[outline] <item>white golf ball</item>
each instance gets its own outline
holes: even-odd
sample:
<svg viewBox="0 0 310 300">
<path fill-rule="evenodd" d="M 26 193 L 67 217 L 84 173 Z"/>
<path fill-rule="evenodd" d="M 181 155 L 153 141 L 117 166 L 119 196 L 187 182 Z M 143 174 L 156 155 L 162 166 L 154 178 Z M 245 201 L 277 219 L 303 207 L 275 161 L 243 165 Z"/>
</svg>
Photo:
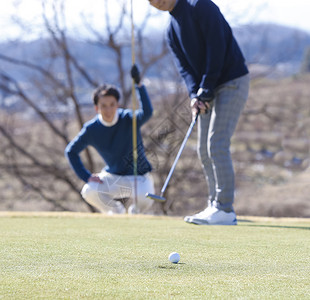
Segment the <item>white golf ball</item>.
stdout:
<svg viewBox="0 0 310 300">
<path fill-rule="evenodd" d="M 169 257 L 169 261 L 176 264 L 177 263 L 178 263 L 180 259 L 180 255 L 176 252 L 171 252 L 173 253 L 170 253 Z"/>
</svg>

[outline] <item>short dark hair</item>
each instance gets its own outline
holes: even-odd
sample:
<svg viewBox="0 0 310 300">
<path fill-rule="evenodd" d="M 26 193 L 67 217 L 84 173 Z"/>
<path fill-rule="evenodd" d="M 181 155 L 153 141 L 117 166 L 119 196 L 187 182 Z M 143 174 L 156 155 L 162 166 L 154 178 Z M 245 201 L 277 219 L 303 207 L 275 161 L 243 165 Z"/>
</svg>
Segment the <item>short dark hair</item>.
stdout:
<svg viewBox="0 0 310 300">
<path fill-rule="evenodd" d="M 118 102 L 120 98 L 120 93 L 118 89 L 115 86 L 107 84 L 103 84 L 96 89 L 93 94 L 93 101 L 94 105 L 97 105 L 98 103 L 99 98 L 103 96 L 111 96 L 115 97 Z"/>
</svg>

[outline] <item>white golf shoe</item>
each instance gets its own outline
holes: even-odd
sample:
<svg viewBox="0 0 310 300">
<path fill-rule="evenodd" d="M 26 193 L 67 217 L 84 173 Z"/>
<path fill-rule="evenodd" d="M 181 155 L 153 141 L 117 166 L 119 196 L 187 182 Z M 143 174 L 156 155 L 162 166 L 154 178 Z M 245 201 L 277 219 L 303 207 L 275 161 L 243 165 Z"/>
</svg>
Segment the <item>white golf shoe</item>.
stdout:
<svg viewBox="0 0 310 300">
<path fill-rule="evenodd" d="M 230 212 L 228 213 L 222 210 L 217 209 L 219 208 L 209 206 L 204 210 L 192 216 L 186 216 L 184 219 L 185 222 L 198 225 L 237 225 L 237 221 L 235 212 Z"/>
</svg>

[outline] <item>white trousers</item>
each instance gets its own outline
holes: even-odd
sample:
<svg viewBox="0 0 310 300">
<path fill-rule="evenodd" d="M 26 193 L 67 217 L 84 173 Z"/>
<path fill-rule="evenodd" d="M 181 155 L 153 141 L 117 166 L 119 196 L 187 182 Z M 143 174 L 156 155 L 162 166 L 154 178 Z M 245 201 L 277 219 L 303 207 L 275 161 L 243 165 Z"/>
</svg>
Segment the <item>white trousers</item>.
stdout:
<svg viewBox="0 0 310 300">
<path fill-rule="evenodd" d="M 123 205 L 115 199 L 121 199 L 128 198 L 133 201 L 135 194 L 135 176 L 131 175 L 126 176 L 122 176 L 109 173 L 103 170 L 99 175 L 100 179 L 104 182 L 101 183 L 93 182 L 86 183 L 80 193 L 87 202 L 101 212 L 109 212 L 107 211 L 122 212 L 121 207 L 124 209 Z M 137 176 L 137 209 L 142 213 L 150 209 L 154 201 L 144 196 L 147 193 L 154 193 L 154 183 L 151 173 Z"/>
</svg>

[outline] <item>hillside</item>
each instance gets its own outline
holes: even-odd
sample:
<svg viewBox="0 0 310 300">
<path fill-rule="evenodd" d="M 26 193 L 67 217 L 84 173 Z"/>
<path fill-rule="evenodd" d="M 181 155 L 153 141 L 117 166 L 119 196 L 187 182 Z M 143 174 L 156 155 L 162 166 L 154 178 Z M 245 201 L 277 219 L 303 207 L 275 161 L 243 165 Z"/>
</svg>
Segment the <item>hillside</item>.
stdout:
<svg viewBox="0 0 310 300">
<path fill-rule="evenodd" d="M 265 65 L 286 64 L 299 64 L 304 54 L 304 49 L 310 46 L 310 35 L 306 32 L 293 28 L 274 24 L 270 24 L 253 25 L 248 25 L 236 28 L 233 29 L 237 39 L 241 46 L 245 56 L 249 64 L 261 64 Z"/>
<path fill-rule="evenodd" d="M 281 79 L 261 79 L 252 81 L 249 100 L 232 141 L 232 155 L 236 173 L 236 197 L 235 208 L 238 215 L 252 215 L 276 217 L 310 217 L 310 199 L 308 194 L 310 175 L 306 170 L 309 165 L 310 141 L 310 102 L 309 74 Z M 5 139 L 0 145 L 3 149 L 0 164 L 4 171 L 0 175 L 0 188 L 2 192 L 2 200 L 0 204 L 0 210 L 32 210 L 36 211 L 57 210 L 87 211 L 87 207 L 80 202 L 78 194 L 68 189 L 64 182 L 54 180 L 52 175 L 36 169 L 36 166 L 29 168 L 27 164 L 20 171 L 35 177 L 34 187 L 38 189 L 38 184 L 42 184 L 45 195 L 50 196 L 47 201 L 30 186 L 17 181 L 12 168 L 6 166 L 14 156 Z M 188 126 L 187 97 L 182 104 L 179 97 L 175 103 L 164 98 L 159 102 L 154 103 L 155 108 L 153 117 L 143 129 L 146 153 L 153 166 L 157 193 L 160 190 Z M 196 129 L 192 135 L 186 146 L 168 187 L 166 196 L 169 201 L 166 212 L 170 215 L 184 215 L 203 209 L 206 204 L 207 187 L 196 153 Z M 53 138 L 45 125 L 38 121 L 24 120 L 12 116 L 7 124 L 13 123 L 12 137 L 27 150 L 30 146 L 36 155 L 36 159 L 45 163 L 52 162 L 51 169 L 60 168 L 62 175 L 67 175 L 75 182 L 77 190 L 84 184 L 75 177 L 63 155 L 64 145 L 60 140 Z M 77 133 L 76 123 L 69 127 L 71 138 Z M 96 157 L 97 171 L 103 167 L 102 161 Z M 161 214 L 161 206 L 155 206 L 155 212 Z M 8 120 L 7 116 L 3 114 L 0 119 Z M 42 149 L 36 148 L 43 145 Z"/>
<path fill-rule="evenodd" d="M 298 72 L 306 48 L 310 46 L 310 34 L 300 30 L 288 27 L 272 24 L 257 24 L 253 25 L 244 25 L 237 28 L 232 28 L 241 47 L 247 62 L 250 65 L 257 65 L 273 67 L 277 67 L 281 69 L 281 76 L 287 76 Z M 73 53 L 86 69 L 95 74 L 100 74 L 102 69 L 109 70 L 109 74 L 104 74 L 107 81 L 114 82 L 117 77 L 117 73 L 114 54 L 108 49 L 97 43 L 93 43 L 79 40 L 71 36 L 68 42 Z M 0 43 L 0 54 L 10 56 L 17 59 L 23 58 L 30 61 L 35 57 L 43 66 L 49 64 L 50 60 L 45 57 L 45 54 L 51 46 L 48 40 L 40 40 L 28 42 L 22 42 L 16 41 L 9 43 Z M 144 41 L 144 50 L 152 51 L 156 52 L 161 46 L 162 35 L 157 36 L 155 32 L 151 40 Z M 156 68 L 150 68 L 146 75 L 150 77 L 154 77 L 158 76 Z M 123 57 L 127 58 L 131 57 L 131 50 L 129 46 L 123 49 Z M 2 62 L 0 66 L 10 72 L 15 72 L 11 65 L 6 63 Z M 16 78 L 25 79 L 29 74 L 18 73 Z M 129 68 L 130 60 L 124 60 L 124 65 Z M 61 70 L 62 64 L 61 60 L 56 66 Z M 169 56 L 163 59 L 170 60 Z"/>
<path fill-rule="evenodd" d="M 236 196 L 235 207 L 238 214 L 243 215 L 252 215 L 278 217 L 288 216 L 293 217 L 310 217 L 310 197 L 308 193 L 310 176 L 309 172 L 310 160 L 310 110 L 309 101 L 310 97 L 309 74 L 281 79 L 263 79 L 252 80 L 249 99 L 232 140 L 232 154 L 236 175 Z M 196 157 L 196 138 L 194 133 L 185 151 L 173 177 L 172 183 L 169 189 L 169 197 L 173 199 L 172 206 L 175 214 L 184 214 L 184 211 L 195 212 L 204 208 L 206 204 L 205 193 L 206 187 L 200 164 Z"/>
<path fill-rule="evenodd" d="M 0 44 L 0 138 L 0 164 L 2 171 L 0 175 L 0 188 L 2 192 L 0 210 L 60 210 L 89 211 L 79 194 L 83 183 L 76 178 L 64 156 L 64 148 L 76 134 L 81 126 L 79 116 L 85 121 L 95 114 L 89 97 L 95 84 L 82 76 L 71 57 L 71 68 L 67 67 L 60 48 L 53 49 L 48 39 L 25 43 Z M 309 74 L 296 74 L 302 58 L 302 52 L 309 44 L 309 35 L 293 29 L 266 24 L 255 27 L 247 26 L 236 30 L 241 45 L 250 64 L 252 79 L 249 99 L 232 142 L 232 154 L 236 171 L 236 213 L 269 216 L 292 216 L 309 217 L 309 199 L 305 191 L 308 178 L 301 174 L 309 165 L 310 139 Z M 188 96 L 176 75 L 173 78 L 173 66 L 170 55 L 166 55 L 147 70 L 145 81 L 154 106 L 154 116 L 143 129 L 146 152 L 153 166 L 156 190 L 160 190 L 179 147 L 189 126 L 190 118 Z M 196 153 L 196 131 L 194 131 L 188 143 L 167 190 L 168 203 L 163 207 L 155 207 L 156 212 L 174 215 L 182 215 L 205 208 L 207 190 L 206 183 Z M 70 50 L 78 62 L 95 80 L 117 82 L 122 71 L 125 83 L 130 65 L 128 44 L 122 48 L 125 62 L 119 73 L 115 71 L 116 60 L 107 49 L 96 44 L 70 39 Z M 103 166 L 103 161 L 91 153 L 94 162 L 92 171 L 98 172 Z M 48 71 L 48 75 L 43 72 L 28 68 L 31 63 Z M 10 55 L 14 62 L 4 62 L 1 55 Z M 158 47 L 153 39 L 147 48 Z M 17 61 L 23 57 L 27 62 Z M 293 47 L 297 51 L 287 51 Z"/>
<path fill-rule="evenodd" d="M 239 123 L 238 128 L 233 140 L 235 149 L 242 147 L 248 150 L 244 152 L 234 152 L 238 177 L 238 182 L 236 208 L 242 214 L 275 216 L 276 217 L 287 215 L 294 217 L 302 216 L 310 218 L 310 196 L 308 192 L 310 179 L 310 108 L 309 104 L 310 94 L 309 82 L 310 76 L 306 75 L 278 80 L 261 80 L 253 81 L 250 92 L 250 97 L 245 111 Z"/>
<path fill-rule="evenodd" d="M 310 168 L 302 173 L 292 174 L 291 178 L 284 183 L 275 185 L 269 184 L 258 187 L 245 187 L 244 185 L 242 190 L 238 196 L 238 200 L 236 203 L 236 210 L 241 214 L 266 216 L 283 217 L 281 216 L 300 217 L 302 216 L 310 218 L 310 196 L 308 192 L 310 180 Z"/>
</svg>

